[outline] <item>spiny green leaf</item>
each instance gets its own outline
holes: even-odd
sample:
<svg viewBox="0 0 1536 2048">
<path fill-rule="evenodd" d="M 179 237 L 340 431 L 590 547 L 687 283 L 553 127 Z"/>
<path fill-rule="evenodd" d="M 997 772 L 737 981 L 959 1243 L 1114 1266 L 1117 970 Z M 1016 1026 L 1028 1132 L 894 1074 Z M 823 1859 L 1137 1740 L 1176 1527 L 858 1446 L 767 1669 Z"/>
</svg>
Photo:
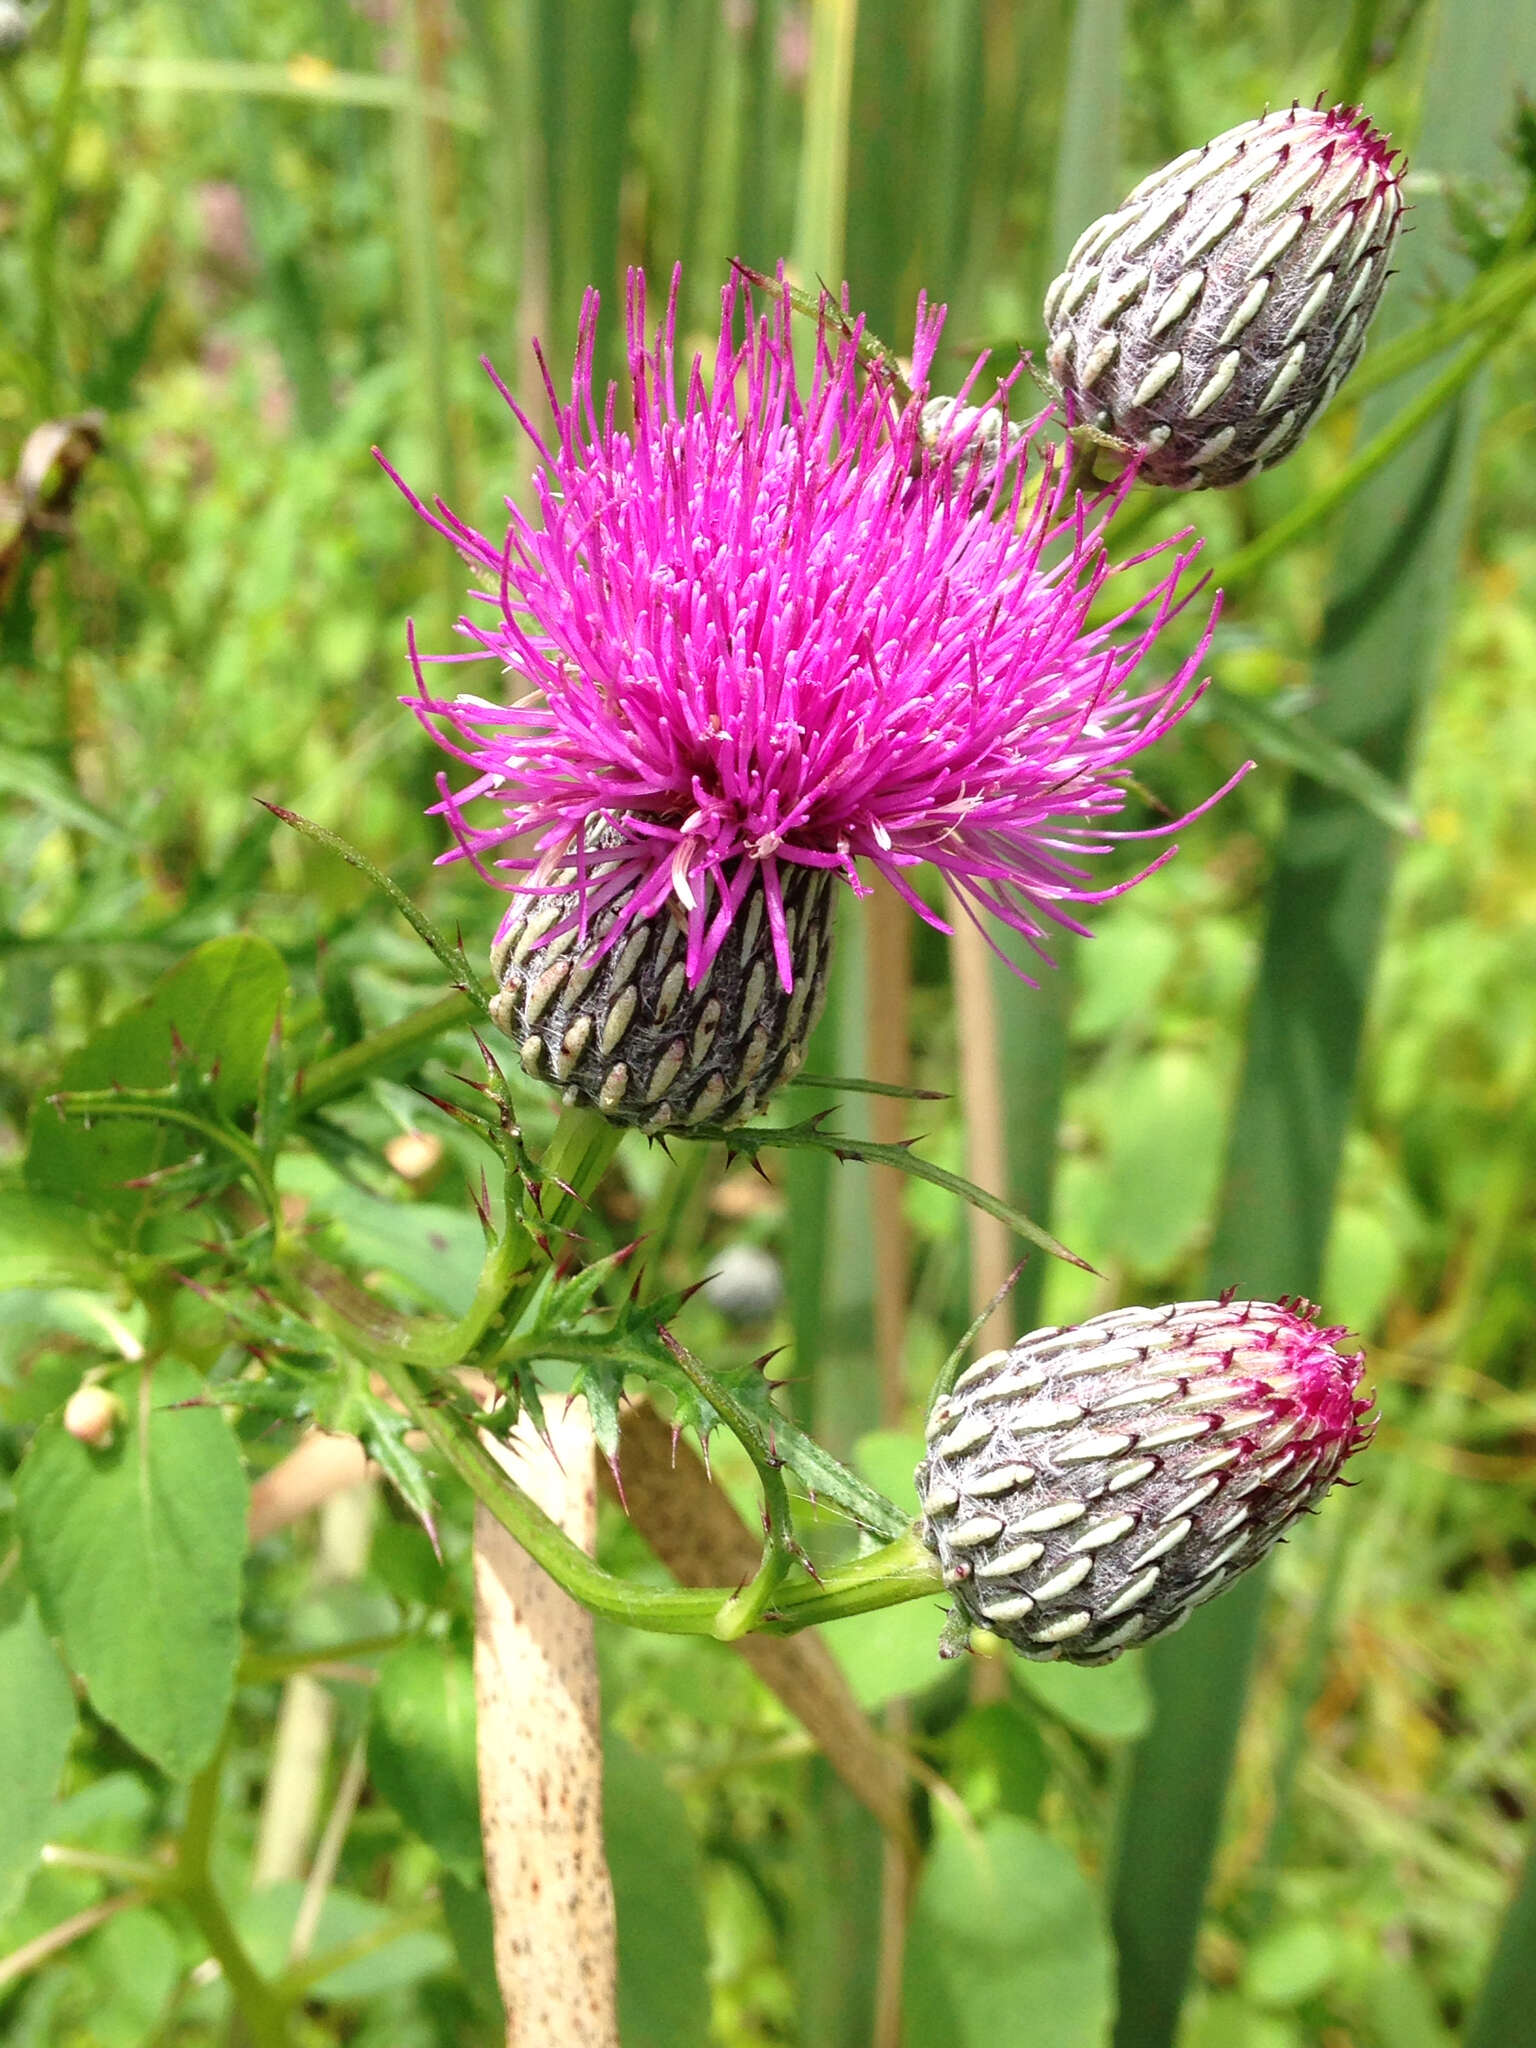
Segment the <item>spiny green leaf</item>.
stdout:
<svg viewBox="0 0 1536 2048">
<path fill-rule="evenodd" d="M 145 998 L 100 1032 L 64 1065 L 60 1091 L 161 1090 L 189 1077 L 200 1079 L 208 1117 L 232 1120 L 256 1101 L 273 1026 L 285 993 L 286 972 L 277 950 L 262 939 L 240 936 L 211 940 L 177 964 Z M 124 1185 L 180 1163 L 196 1148 L 194 1135 L 151 1120 L 68 1121 L 46 1100 L 34 1111 L 26 1165 L 26 1179 L 36 1191 L 97 1209 L 129 1223 L 143 1217 L 154 1193 Z"/>
<path fill-rule="evenodd" d="M 44 1196 L 25 1193 L 0 1193 L 0 1289 L 74 1287 L 103 1290 L 114 1285 L 115 1270 L 104 1254 L 94 1246 L 87 1221 L 74 1205 Z"/>
</svg>

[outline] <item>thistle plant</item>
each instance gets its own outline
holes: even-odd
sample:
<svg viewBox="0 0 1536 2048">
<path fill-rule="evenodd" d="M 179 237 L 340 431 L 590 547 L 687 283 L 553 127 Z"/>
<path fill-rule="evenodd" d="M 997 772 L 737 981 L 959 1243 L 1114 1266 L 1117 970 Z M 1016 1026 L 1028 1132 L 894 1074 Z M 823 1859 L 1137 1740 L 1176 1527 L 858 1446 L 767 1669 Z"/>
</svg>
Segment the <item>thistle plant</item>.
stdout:
<svg viewBox="0 0 1536 2048">
<path fill-rule="evenodd" d="M 679 1337 L 688 1289 L 612 1240 L 591 1201 L 624 1133 L 721 1139 L 748 1157 L 795 1145 L 905 1168 L 1061 1250 L 1002 1200 L 905 1150 L 759 1115 L 800 1069 L 825 996 L 839 888 L 864 897 L 879 876 L 930 926 L 997 919 L 1048 967 L 1056 933 L 1083 934 L 1094 906 L 1154 874 L 1172 845 L 1128 878 L 1095 867 L 1144 834 L 1123 825 L 1133 776 L 1198 699 L 1216 610 L 1167 657 L 1163 635 L 1198 594 L 1196 537 L 1118 561 L 1113 524 L 1134 480 L 1192 489 L 1236 483 L 1289 454 L 1350 370 L 1387 277 L 1402 189 L 1384 140 L 1355 109 L 1293 110 L 1248 123 L 1158 172 L 1084 235 L 1045 303 L 1059 407 L 1015 421 L 1022 367 L 976 362 L 953 390 L 937 372 L 945 312 L 919 300 L 909 360 L 898 362 L 848 308 L 739 271 L 724 290 L 712 360 L 680 351 L 676 276 L 653 331 L 642 276 L 630 278 L 623 383 L 597 388 L 598 295 L 585 298 L 567 396 L 544 364 L 549 426 L 501 392 L 536 455 L 532 500 L 490 535 L 396 483 L 475 577 L 454 652 L 411 650 L 414 713 L 453 761 L 432 807 L 452 846 L 505 901 L 489 951 L 493 984 L 359 853 L 283 811 L 381 883 L 449 971 L 456 993 L 375 1033 L 329 1041 L 312 1005 L 287 1003 L 286 962 L 258 939 L 211 940 L 77 1057 L 28 1143 L 24 1280 L 139 1292 L 149 1344 L 129 1331 L 132 1400 L 93 1369 L 42 1427 L 16 1483 L 22 1572 L 96 1711 L 194 1793 L 174 1873 L 143 1866 L 151 1893 L 188 1901 L 262 2048 L 277 2047 L 315 1969 L 264 1986 L 219 1908 L 209 1862 L 221 1743 L 237 1681 L 246 1476 L 224 1408 L 358 1438 L 435 1541 L 442 1479 L 461 1483 L 581 1605 L 626 1626 L 739 1643 L 942 1593 L 955 1601 L 940 1655 L 991 1634 L 1028 1659 L 1102 1664 L 1178 1628 L 1317 1507 L 1372 1431 L 1360 1354 L 1308 1302 L 1237 1299 L 1120 1309 L 949 1366 L 930 1410 L 916 1520 L 795 1426 L 757 1362 L 701 1360 Z M 327 1111 L 418 1064 L 471 1006 L 494 1028 L 429 1100 L 495 1164 L 476 1201 L 489 1248 L 456 1316 L 408 1314 L 306 1221 L 278 1172 L 288 1149 L 351 1163 L 366 1142 Z M 759 1481 L 762 1516 L 709 1583 L 696 1555 L 674 1585 L 626 1575 L 578 1548 L 488 1445 L 524 1417 L 540 1428 L 552 1367 L 584 1403 L 622 1491 L 620 1405 L 644 1385 L 675 1432 L 730 1432 Z M 198 1564 L 187 1699 L 139 1686 L 117 1624 L 150 1522 L 122 1473 L 172 1471 L 162 1511 Z M 752 1328 L 778 1305 L 777 1271 L 762 1253 L 714 1290 L 718 1320 Z M 109 1594 L 83 1601 L 77 1559 L 103 1529 L 123 1552 Z M 822 1725 L 855 1726 L 899 1787 L 892 1800 L 909 1830 L 905 1769 L 840 1695 Z M 557 1093 L 563 1111 L 541 1152 L 524 1134 L 525 1077 Z M 215 1326 L 190 1364 L 166 1352 L 190 1298 Z M 146 1218 L 183 1201 L 200 1213 L 163 1254 Z M 801 1515 L 791 1484 L 857 1533 L 841 1546 Z M 486 695 L 434 685 L 443 665 L 496 669 Z M 1154 560 L 1117 604 L 1115 578 Z"/>
<path fill-rule="evenodd" d="M 1115 210 L 1086 228 L 1046 296 L 1047 367 L 1084 441 L 1115 465 L 1130 458 L 1144 481 L 1187 490 L 1232 485 L 1271 467 L 1291 452 L 1355 365 L 1385 283 L 1403 211 L 1401 176 L 1385 139 L 1358 108 L 1306 109 L 1294 106 L 1231 129 L 1150 175 Z"/>
<path fill-rule="evenodd" d="M 655 339 L 647 340 L 644 281 L 630 282 L 627 403 L 592 388 L 598 296 L 587 297 L 569 402 L 551 396 L 552 442 L 507 401 L 537 450 L 538 525 L 514 506 L 498 543 L 440 507 L 419 509 L 486 579 L 459 631 L 517 684 L 512 703 L 420 690 L 415 708 L 474 776 L 439 799 L 457 850 L 512 893 L 491 955 L 500 990 L 491 1010 L 530 1073 L 614 1120 L 650 1129 L 743 1122 L 797 1069 L 822 1000 L 835 881 L 867 894 L 859 866 L 885 877 L 919 916 L 948 929 L 913 877 L 928 862 L 971 915 L 989 911 L 1047 960 L 1047 933 L 1129 883 L 1092 887 L 1083 862 L 1111 851 L 1133 762 L 1195 702 L 1209 630 L 1166 678 L 1139 674 L 1180 605 L 1198 543 L 1176 545 L 1154 586 L 1102 624 L 1089 615 L 1115 570 L 1105 541 L 1113 496 L 1087 510 L 1069 495 L 1061 463 L 1041 447 L 1045 418 L 1009 431 L 1006 410 L 1017 366 L 982 407 L 928 393 L 944 313 L 919 303 L 909 379 L 863 347 L 862 323 L 819 311 L 808 389 L 795 369 L 793 294 L 779 290 L 763 309 L 740 274 L 726 289 L 711 374 L 696 359 L 678 392 L 675 283 Z"/>
</svg>

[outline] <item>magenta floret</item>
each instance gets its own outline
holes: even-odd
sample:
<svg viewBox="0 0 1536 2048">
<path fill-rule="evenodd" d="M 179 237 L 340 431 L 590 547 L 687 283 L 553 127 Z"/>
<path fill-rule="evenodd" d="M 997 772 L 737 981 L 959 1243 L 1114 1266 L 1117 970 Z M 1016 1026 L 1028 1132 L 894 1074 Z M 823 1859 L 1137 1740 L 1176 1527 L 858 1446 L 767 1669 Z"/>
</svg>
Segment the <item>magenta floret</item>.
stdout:
<svg viewBox="0 0 1536 2048">
<path fill-rule="evenodd" d="M 1088 612 L 1112 573 L 1103 531 L 1118 495 L 1087 504 L 1067 493 L 1057 452 L 1041 448 L 1042 422 L 986 434 L 1020 372 L 936 442 L 922 415 L 944 312 L 919 302 L 908 395 L 888 368 L 859 358 L 860 323 L 834 313 L 820 322 L 808 384 L 796 375 L 787 297 L 763 305 L 739 276 L 726 289 L 712 375 L 694 358 L 681 397 L 676 386 L 676 279 L 655 340 L 647 346 L 644 278 L 631 276 L 628 306 L 629 407 L 593 393 L 597 293 L 585 298 L 569 403 L 561 403 L 545 369 L 555 433 L 547 442 L 504 392 L 538 452 L 536 521 L 511 504 L 501 542 L 411 498 L 484 579 L 458 629 L 476 651 L 426 660 L 495 659 L 512 683 L 508 703 L 429 691 L 417 652 L 418 713 L 473 777 L 439 800 L 463 856 L 512 892 L 538 891 L 567 852 L 580 872 L 584 920 L 618 906 L 608 943 L 672 899 L 687 923 L 689 980 L 707 970 L 754 875 L 760 872 L 779 978 L 791 985 L 781 892 L 785 863 L 836 870 L 862 894 L 857 861 L 882 874 L 931 924 L 943 921 L 912 887 L 911 868 L 931 861 L 966 906 L 995 913 L 1044 958 L 1048 924 L 1083 930 L 1072 911 L 1130 886 L 1093 887 L 1083 860 L 1111 851 L 1133 761 L 1191 706 L 1209 634 L 1171 676 L 1143 684 L 1138 673 L 1174 612 L 1199 543 L 1178 540 L 1154 589 L 1094 626 Z"/>
</svg>

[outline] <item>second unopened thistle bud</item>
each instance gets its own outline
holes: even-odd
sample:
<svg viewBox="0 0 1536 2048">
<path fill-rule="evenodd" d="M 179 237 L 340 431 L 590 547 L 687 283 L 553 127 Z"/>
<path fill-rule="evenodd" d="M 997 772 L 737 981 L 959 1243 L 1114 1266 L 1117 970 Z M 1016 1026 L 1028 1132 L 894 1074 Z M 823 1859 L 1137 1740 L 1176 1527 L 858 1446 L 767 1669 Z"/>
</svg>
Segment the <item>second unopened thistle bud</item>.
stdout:
<svg viewBox="0 0 1536 2048">
<path fill-rule="evenodd" d="M 1385 139 L 1357 108 L 1290 108 L 1233 129 L 1157 171 L 1082 235 L 1046 297 L 1047 365 L 1081 436 L 1136 459 L 1144 480 L 1180 488 L 1232 485 L 1272 465 L 1292 450 L 1355 364 L 1385 282 L 1402 213 L 1401 177 Z"/>
<path fill-rule="evenodd" d="M 1311 1304 L 1222 1301 L 1114 1311 L 1075 1328 L 1041 1330 L 972 1364 L 928 1416 L 928 1456 L 917 1472 L 924 1541 L 936 1552 L 963 1621 L 1001 1635 L 1027 1657 L 1099 1664 L 1172 1629 L 1262 1557 L 1295 1520 L 1323 1498 L 1349 1455 L 1369 1440 L 1368 1401 L 1357 1398 L 1362 1356 L 1337 1348 L 1344 1330 L 1318 1326 Z"/>
</svg>

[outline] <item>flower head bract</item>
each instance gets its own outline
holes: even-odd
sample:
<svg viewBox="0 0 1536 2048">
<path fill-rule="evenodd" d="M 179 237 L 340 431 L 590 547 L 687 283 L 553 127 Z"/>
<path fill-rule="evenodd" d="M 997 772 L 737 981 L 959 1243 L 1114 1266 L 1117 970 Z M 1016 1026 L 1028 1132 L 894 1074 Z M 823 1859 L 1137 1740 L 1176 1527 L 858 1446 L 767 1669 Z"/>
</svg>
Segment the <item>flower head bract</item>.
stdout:
<svg viewBox="0 0 1536 2048">
<path fill-rule="evenodd" d="M 644 279 L 630 277 L 627 393 L 593 388 L 598 294 L 586 295 L 569 401 L 560 400 L 541 354 L 554 428 L 546 439 L 502 388 L 536 450 L 536 519 L 510 502 L 504 537 L 481 535 L 445 507 L 411 499 L 480 577 L 459 629 L 471 652 L 415 660 L 418 713 L 472 774 L 463 787 L 439 786 L 457 848 L 514 894 L 503 932 L 532 893 L 575 886 L 581 927 L 605 911 L 606 944 L 669 905 L 685 927 L 688 980 L 703 977 L 755 882 L 779 981 L 793 980 L 783 901 L 787 868 L 833 870 L 862 892 L 858 862 L 883 875 L 923 918 L 942 922 L 913 885 L 912 869 L 930 861 L 970 911 L 989 910 L 1044 954 L 1049 923 L 1081 931 L 1073 910 L 1130 886 L 1093 887 L 1084 860 L 1111 851 L 1131 765 L 1192 703 L 1206 640 L 1169 677 L 1143 683 L 1138 674 L 1173 612 L 1196 545 L 1171 544 L 1161 578 L 1112 618 L 1090 624 L 1090 611 L 1112 572 L 1104 529 L 1118 497 L 1084 505 L 1033 425 L 997 430 L 1017 368 L 983 404 L 970 404 L 985 358 L 938 422 L 928 382 L 945 315 L 921 301 L 906 383 L 846 312 L 823 306 L 808 375 L 796 369 L 790 293 L 770 288 L 765 303 L 739 274 L 725 289 L 712 368 L 695 357 L 679 384 L 676 279 L 656 335 L 648 339 Z M 506 677 L 505 701 L 428 689 L 423 660 L 493 659 Z"/>
</svg>

